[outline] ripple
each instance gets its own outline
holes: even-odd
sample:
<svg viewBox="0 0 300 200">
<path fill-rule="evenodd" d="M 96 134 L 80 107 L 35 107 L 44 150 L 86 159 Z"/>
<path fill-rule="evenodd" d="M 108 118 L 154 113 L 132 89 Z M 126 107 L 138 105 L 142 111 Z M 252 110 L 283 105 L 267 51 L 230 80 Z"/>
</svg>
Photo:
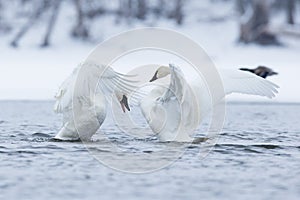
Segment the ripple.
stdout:
<svg viewBox="0 0 300 200">
<path fill-rule="evenodd" d="M 33 133 L 32 136 L 35 137 L 41 137 L 48 138 L 52 137 L 52 135 L 44 133 Z"/>
<path fill-rule="evenodd" d="M 143 153 L 147 153 L 148 154 L 153 153 L 153 151 L 149 150 L 144 150 Z"/>
<path fill-rule="evenodd" d="M 0 151 L 1 154 L 14 155 L 27 154 L 34 155 L 38 155 L 43 154 L 48 152 L 30 151 L 32 150 L 9 150 L 9 149 L 6 151 Z"/>
<path fill-rule="evenodd" d="M 112 151 L 104 149 L 102 149 L 94 147 L 89 147 L 88 150 L 92 152 L 96 152 L 107 153 L 113 152 Z M 85 151 L 86 153 L 87 149 L 82 149 L 77 151 Z"/>
<path fill-rule="evenodd" d="M 59 147 L 55 145 L 53 145 L 49 144 L 51 145 L 39 146 L 31 146 L 32 149 L 50 149 L 59 150 L 63 150 L 66 148 Z"/>
<path fill-rule="evenodd" d="M 260 154 L 268 152 L 271 150 L 276 150 L 276 151 L 285 149 L 296 148 L 293 146 L 285 146 L 274 144 L 216 144 L 215 147 L 214 151 L 217 152 L 224 154 L 229 154 L 234 152 L 231 151 L 236 150 L 238 150 L 250 153 Z M 285 153 L 279 153 L 277 152 L 277 154 L 279 154 L 281 155 Z M 274 155 L 276 154 L 275 152 L 271 153 Z"/>
<path fill-rule="evenodd" d="M 253 145 L 251 146 L 256 147 L 268 149 L 282 149 L 284 148 L 278 145 L 272 144 L 256 144 L 258 145 Z"/>
<path fill-rule="evenodd" d="M 11 132 L 15 134 L 18 136 L 27 136 L 24 132 L 17 130 Z"/>
<path fill-rule="evenodd" d="M 17 153 L 20 154 L 33 154 L 36 155 L 41 153 L 39 152 L 31 151 L 27 150 L 18 150 L 14 152 Z M 9 153 L 14 153 L 13 151 Z"/>
<path fill-rule="evenodd" d="M 245 148 L 244 151 L 249 153 L 253 153 L 260 154 L 264 152 L 256 150 L 255 150 L 251 148 Z"/>
<path fill-rule="evenodd" d="M 232 147 L 239 148 L 252 147 L 256 147 L 268 149 L 283 149 L 284 147 L 285 146 L 274 144 L 216 144 L 216 147 Z"/>
</svg>

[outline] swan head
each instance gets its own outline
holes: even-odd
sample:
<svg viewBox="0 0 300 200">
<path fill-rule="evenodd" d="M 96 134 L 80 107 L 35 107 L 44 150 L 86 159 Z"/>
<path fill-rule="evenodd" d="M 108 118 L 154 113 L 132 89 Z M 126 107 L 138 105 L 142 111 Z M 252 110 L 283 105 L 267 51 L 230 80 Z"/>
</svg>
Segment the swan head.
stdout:
<svg viewBox="0 0 300 200">
<path fill-rule="evenodd" d="M 130 108 L 128 103 L 128 99 L 126 95 L 122 93 L 117 91 L 116 93 L 115 91 L 115 94 L 117 98 L 120 103 L 122 109 L 125 114 L 125 112 L 127 111 L 125 110 L 130 111 Z"/>
<path fill-rule="evenodd" d="M 150 81 L 148 82 L 152 82 L 158 79 L 163 78 L 165 77 L 171 73 L 170 67 L 166 66 L 160 66 L 156 71 L 154 75 Z"/>
</svg>

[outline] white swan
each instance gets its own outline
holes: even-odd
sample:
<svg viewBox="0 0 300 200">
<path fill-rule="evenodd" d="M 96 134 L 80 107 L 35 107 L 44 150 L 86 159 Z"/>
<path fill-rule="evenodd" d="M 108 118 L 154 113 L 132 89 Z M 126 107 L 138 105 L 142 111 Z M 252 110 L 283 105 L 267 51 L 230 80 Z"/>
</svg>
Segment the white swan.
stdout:
<svg viewBox="0 0 300 200">
<path fill-rule="evenodd" d="M 140 103 L 142 112 L 153 132 L 156 133 L 161 141 L 167 141 L 190 142 L 194 139 L 191 135 L 191 131 L 194 131 L 209 112 L 213 105 L 212 105 L 208 89 L 205 85 L 204 80 L 199 78 L 188 82 L 179 68 L 170 63 L 169 67 L 163 66 L 159 67 L 150 81 L 151 82 L 171 74 L 170 83 L 164 87 L 158 86 L 149 93 L 147 97 L 143 98 Z M 278 86 L 264 79 L 253 74 L 237 70 L 218 70 L 223 83 L 225 95 L 233 93 L 239 93 L 263 96 L 271 98 L 275 96 Z"/>
<path fill-rule="evenodd" d="M 105 119 L 107 110 L 107 98 L 114 93 L 121 105 L 123 112 L 126 110 L 130 111 L 127 100 L 126 93 L 128 93 L 130 89 L 130 81 L 126 79 L 126 75 L 115 72 L 112 68 L 90 63 L 83 63 L 76 68 L 73 72 L 63 83 L 55 97 L 56 97 L 56 102 L 54 107 L 55 113 L 63 113 L 63 125 L 61 129 L 54 138 L 60 140 L 90 140 L 91 138 L 101 126 Z"/>
</svg>

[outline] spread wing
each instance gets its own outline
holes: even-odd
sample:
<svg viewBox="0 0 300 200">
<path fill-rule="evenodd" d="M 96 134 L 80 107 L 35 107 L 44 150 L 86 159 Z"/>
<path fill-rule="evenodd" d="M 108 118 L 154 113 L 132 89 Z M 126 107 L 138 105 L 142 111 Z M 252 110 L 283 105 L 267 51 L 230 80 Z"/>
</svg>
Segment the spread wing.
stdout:
<svg viewBox="0 0 300 200">
<path fill-rule="evenodd" d="M 220 71 L 220 75 L 223 81 L 225 93 L 227 94 L 236 93 L 248 94 L 253 95 L 257 95 L 266 97 L 271 98 L 275 97 L 275 94 L 278 93 L 279 86 L 273 83 L 254 74 L 238 70 L 234 70 L 222 69 L 223 70 L 218 70 Z"/>
<path fill-rule="evenodd" d="M 132 92 L 136 88 L 135 81 L 131 80 L 132 75 L 126 75 L 116 72 L 110 67 L 102 66 L 90 63 L 83 63 L 78 66 L 73 72 L 62 84 L 55 96 L 56 100 L 54 107 L 54 111 L 57 113 L 64 113 L 64 122 L 70 117 L 74 100 L 76 103 L 76 105 L 83 106 L 90 106 L 94 102 L 91 102 L 95 93 L 100 93 L 105 96 L 111 96 L 115 91 L 119 91 L 124 94 L 128 94 Z"/>
</svg>

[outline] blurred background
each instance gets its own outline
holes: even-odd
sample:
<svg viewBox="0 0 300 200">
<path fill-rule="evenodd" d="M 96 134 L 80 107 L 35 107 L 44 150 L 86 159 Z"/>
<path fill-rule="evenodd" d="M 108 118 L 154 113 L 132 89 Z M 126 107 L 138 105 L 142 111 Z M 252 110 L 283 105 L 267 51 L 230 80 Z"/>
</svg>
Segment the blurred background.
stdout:
<svg viewBox="0 0 300 200">
<path fill-rule="evenodd" d="M 60 0 L 0 0 L 0 99 L 52 99 L 60 84 L 78 63 L 82 61 L 97 44 L 106 39 L 123 31 L 143 27 L 160 27 L 175 30 L 188 36 L 202 46 L 214 62 L 217 67 L 233 68 L 247 67 L 254 68 L 260 65 L 268 66 L 278 72 L 278 76 L 269 79 L 282 87 L 280 93 L 274 101 L 287 102 L 300 102 L 300 97 L 298 84 L 300 45 L 300 0 L 180 0 Z M 231 97 L 237 99 L 241 97 Z"/>
</svg>

